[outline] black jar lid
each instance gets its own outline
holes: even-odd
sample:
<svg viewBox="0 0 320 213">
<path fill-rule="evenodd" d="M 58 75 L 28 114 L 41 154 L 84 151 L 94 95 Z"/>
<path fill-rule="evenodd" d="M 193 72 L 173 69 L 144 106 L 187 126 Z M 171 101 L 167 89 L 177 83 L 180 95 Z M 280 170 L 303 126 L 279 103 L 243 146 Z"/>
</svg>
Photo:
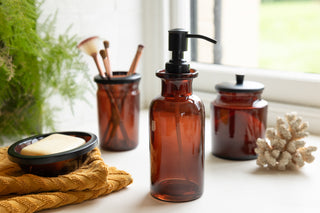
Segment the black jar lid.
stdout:
<svg viewBox="0 0 320 213">
<path fill-rule="evenodd" d="M 258 82 L 248 81 L 244 81 L 244 78 L 245 76 L 241 74 L 236 74 L 236 82 L 234 83 L 230 82 L 226 82 L 220 83 L 215 86 L 215 89 L 219 92 L 228 92 L 241 93 L 258 92 L 263 90 L 264 89 L 264 85 Z"/>
</svg>

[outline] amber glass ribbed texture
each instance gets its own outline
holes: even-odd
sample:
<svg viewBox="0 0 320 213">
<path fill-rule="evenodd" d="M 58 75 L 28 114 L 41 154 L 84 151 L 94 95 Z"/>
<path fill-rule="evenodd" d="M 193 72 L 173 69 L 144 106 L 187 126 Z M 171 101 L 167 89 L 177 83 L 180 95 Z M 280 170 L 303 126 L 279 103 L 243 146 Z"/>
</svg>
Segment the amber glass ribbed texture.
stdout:
<svg viewBox="0 0 320 213">
<path fill-rule="evenodd" d="M 151 195 L 156 198 L 164 201 L 179 202 L 194 200 L 198 198 L 203 194 L 204 154 L 204 107 L 200 99 L 196 96 L 192 94 L 192 79 L 197 76 L 197 72 L 193 70 L 189 73 L 177 75 L 166 74 L 163 70 L 156 73 L 162 79 L 162 89 L 161 96 L 152 101 L 150 111 L 150 147 L 151 169 Z"/>
<path fill-rule="evenodd" d="M 211 111 L 212 119 L 211 117 L 212 133 L 212 152 L 215 156 L 228 159 L 237 160 L 245 160 L 254 159 L 257 157 L 254 151 L 256 147 L 256 142 L 257 138 L 264 138 L 267 122 L 267 102 L 261 98 L 261 92 L 243 93 L 219 92 L 219 93 L 216 99 L 211 105 Z"/>
</svg>

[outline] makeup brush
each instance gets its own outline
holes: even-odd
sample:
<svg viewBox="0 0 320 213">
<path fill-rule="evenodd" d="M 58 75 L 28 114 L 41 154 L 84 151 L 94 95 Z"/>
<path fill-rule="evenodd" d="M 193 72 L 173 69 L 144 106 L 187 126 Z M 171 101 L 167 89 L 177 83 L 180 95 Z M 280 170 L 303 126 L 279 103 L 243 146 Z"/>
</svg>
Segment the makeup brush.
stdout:
<svg viewBox="0 0 320 213">
<path fill-rule="evenodd" d="M 92 36 L 94 37 L 90 37 L 84 40 L 77 45 L 77 49 L 78 48 L 85 53 L 93 57 L 95 63 L 99 72 L 100 76 L 104 78 L 106 77 L 99 63 L 98 58 L 98 47 L 99 37 L 97 36 Z"/>
<path fill-rule="evenodd" d="M 127 74 L 127 76 L 134 74 L 136 69 L 142 53 L 142 49 L 143 51 L 144 46 L 140 44 L 139 46 L 138 44 L 138 48 L 135 56 L 133 60 L 129 70 Z"/>
<path fill-rule="evenodd" d="M 107 76 L 109 79 L 112 78 L 112 73 L 110 69 L 110 66 L 108 58 L 106 54 L 106 51 L 104 50 L 100 50 L 100 52 L 99 52 L 103 60 L 104 65 L 106 72 Z"/>
<path fill-rule="evenodd" d="M 103 42 L 105 48 L 106 62 L 107 68 L 106 66 L 107 73 L 108 71 L 109 70 L 110 77 L 113 77 L 113 74 L 111 68 L 110 62 L 109 51 L 108 52 L 109 48 L 109 41 L 106 40 L 104 41 Z"/>
</svg>

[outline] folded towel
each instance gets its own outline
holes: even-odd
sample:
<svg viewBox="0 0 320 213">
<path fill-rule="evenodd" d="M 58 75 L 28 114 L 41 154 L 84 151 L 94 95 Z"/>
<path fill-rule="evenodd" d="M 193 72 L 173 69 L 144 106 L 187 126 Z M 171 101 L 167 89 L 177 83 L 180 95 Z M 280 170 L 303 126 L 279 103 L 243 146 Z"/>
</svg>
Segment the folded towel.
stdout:
<svg viewBox="0 0 320 213">
<path fill-rule="evenodd" d="M 51 208 L 55 208 L 66 205 L 78 203 L 117 191 L 132 183 L 132 179 L 130 175 L 124 171 L 118 170 L 114 167 L 109 167 L 104 163 L 98 148 L 96 148 L 87 154 L 86 159 L 79 169 L 67 174 L 56 177 L 42 177 L 30 174 L 25 174 L 18 165 L 9 160 L 7 154 L 7 146 L 0 149 L 0 212 L 12 212 L 16 213 L 23 212 L 33 212 Z"/>
</svg>

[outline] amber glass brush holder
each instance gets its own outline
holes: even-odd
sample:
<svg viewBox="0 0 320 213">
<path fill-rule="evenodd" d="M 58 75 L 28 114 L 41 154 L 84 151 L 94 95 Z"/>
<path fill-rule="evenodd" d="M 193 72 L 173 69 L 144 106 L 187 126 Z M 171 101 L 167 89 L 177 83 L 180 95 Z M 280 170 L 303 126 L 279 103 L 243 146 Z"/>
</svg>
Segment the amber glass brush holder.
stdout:
<svg viewBox="0 0 320 213">
<path fill-rule="evenodd" d="M 127 72 L 113 72 L 113 77 L 109 79 L 102 78 L 100 75 L 95 76 L 94 80 L 97 84 L 98 88 L 97 93 L 98 119 L 99 125 L 99 135 L 100 147 L 105 150 L 114 151 L 124 151 L 131 150 L 137 147 L 138 143 L 139 123 L 140 101 L 139 83 L 141 78 L 141 75 L 137 73 L 127 76 L 126 77 Z"/>
</svg>

